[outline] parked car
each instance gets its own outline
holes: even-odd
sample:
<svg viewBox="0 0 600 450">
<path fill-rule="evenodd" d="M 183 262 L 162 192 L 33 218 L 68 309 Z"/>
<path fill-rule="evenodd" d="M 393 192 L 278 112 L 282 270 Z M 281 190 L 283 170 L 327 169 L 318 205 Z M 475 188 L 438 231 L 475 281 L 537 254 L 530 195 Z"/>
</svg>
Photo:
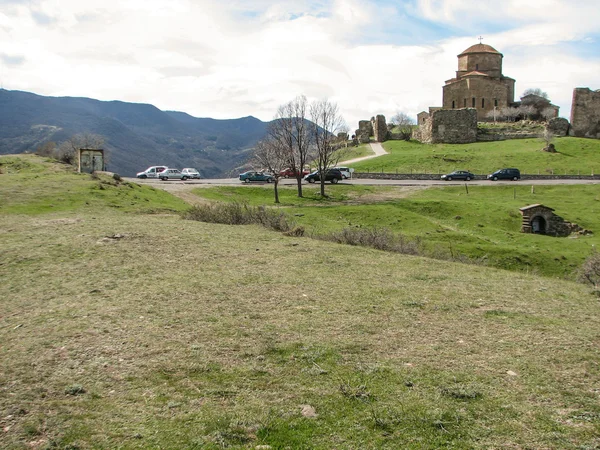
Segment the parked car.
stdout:
<svg viewBox="0 0 600 450">
<path fill-rule="evenodd" d="M 171 179 L 187 180 L 189 177 L 188 175 L 184 174 L 179 170 L 177 169 L 168 168 L 161 173 L 160 172 L 158 176 L 161 181 L 165 181 Z"/>
<path fill-rule="evenodd" d="M 325 175 L 325 181 L 329 181 L 333 184 L 335 184 L 343 179 L 343 176 L 340 170 L 334 168 L 326 170 Z M 319 171 L 315 171 L 304 177 L 304 181 L 305 180 L 310 183 L 313 183 L 321 180 L 321 176 Z"/>
<path fill-rule="evenodd" d="M 298 172 L 291 169 L 292 168 L 288 168 L 281 171 L 280 172 L 280 177 L 289 178 L 295 178 Z M 310 173 L 311 172 L 307 169 L 303 169 L 302 172 L 302 177 L 304 177 Z"/>
<path fill-rule="evenodd" d="M 165 166 L 151 166 L 144 171 L 136 174 L 136 177 L 141 179 L 152 178 L 158 178 L 158 174 L 162 172 L 168 168 Z"/>
<path fill-rule="evenodd" d="M 505 179 L 503 180 L 511 180 L 516 181 L 520 179 L 521 175 L 519 169 L 513 168 L 505 168 L 507 169 L 502 169 L 495 172 L 487 176 L 487 179 L 494 181 Z"/>
<path fill-rule="evenodd" d="M 273 181 L 274 177 L 270 174 L 262 172 L 249 171 L 239 175 L 239 179 L 247 183 L 252 182 L 265 182 L 270 183 Z"/>
<path fill-rule="evenodd" d="M 345 167 L 335 167 L 336 170 L 337 168 L 341 172 L 344 179 L 346 179 L 351 178 L 351 174 L 355 171 L 354 170 L 353 168 Z"/>
<path fill-rule="evenodd" d="M 188 178 L 193 179 L 200 179 L 200 173 L 194 168 L 183 168 L 181 172 L 183 174 L 188 176 Z"/>
<path fill-rule="evenodd" d="M 470 180 L 474 179 L 475 175 L 472 173 L 468 171 L 462 171 L 458 170 L 460 171 L 455 171 L 451 173 L 447 174 L 441 176 L 441 179 L 445 181 L 460 180 L 470 181 Z"/>
</svg>

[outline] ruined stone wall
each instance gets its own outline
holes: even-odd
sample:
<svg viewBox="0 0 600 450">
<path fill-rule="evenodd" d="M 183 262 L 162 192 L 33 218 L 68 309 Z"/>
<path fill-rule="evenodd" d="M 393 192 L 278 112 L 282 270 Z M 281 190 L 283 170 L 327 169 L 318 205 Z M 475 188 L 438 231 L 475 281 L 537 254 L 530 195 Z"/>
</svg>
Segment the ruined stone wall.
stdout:
<svg viewBox="0 0 600 450">
<path fill-rule="evenodd" d="M 420 125 L 415 137 L 423 143 L 469 143 L 476 142 L 477 138 L 477 111 L 472 108 L 464 108 L 466 109 L 443 110 L 436 111 L 432 113 L 430 118 L 425 123 Z"/>
<path fill-rule="evenodd" d="M 376 117 L 372 119 L 373 133 L 374 137 L 377 142 L 383 142 L 387 140 L 388 136 L 388 128 L 387 128 L 385 116 L 381 115 L 377 115 Z"/>
<path fill-rule="evenodd" d="M 373 134 L 373 127 L 371 121 L 367 120 L 360 120 L 359 123 L 359 128 L 355 132 L 356 138 L 359 143 L 368 143 L 370 140 L 370 138 Z"/>
<path fill-rule="evenodd" d="M 417 125 L 421 125 L 421 124 L 425 123 L 426 120 L 429 119 L 430 115 L 428 112 L 423 111 L 417 114 Z"/>
<path fill-rule="evenodd" d="M 578 137 L 582 137 L 600 139 L 600 90 L 593 91 L 588 88 L 574 88 L 571 113 L 571 121 L 570 135 Z"/>
</svg>

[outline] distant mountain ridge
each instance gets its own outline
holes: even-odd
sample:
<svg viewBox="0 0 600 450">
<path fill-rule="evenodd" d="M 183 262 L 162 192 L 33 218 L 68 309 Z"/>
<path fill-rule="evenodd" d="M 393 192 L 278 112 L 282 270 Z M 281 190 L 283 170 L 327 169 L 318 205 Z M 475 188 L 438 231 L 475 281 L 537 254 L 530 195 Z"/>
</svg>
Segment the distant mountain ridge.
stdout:
<svg viewBox="0 0 600 450">
<path fill-rule="evenodd" d="M 237 119 L 221 120 L 206 118 L 197 118 L 183 112 L 158 110 L 154 105 L 112 101 L 103 101 L 82 97 L 47 97 L 27 92 L 0 89 L 0 154 L 33 152 L 38 145 L 48 141 L 61 142 L 76 134 L 88 132 L 102 135 L 105 139 L 105 147 L 109 153 L 108 169 L 125 176 L 131 176 L 151 165 L 165 165 L 173 167 L 196 167 L 204 177 L 211 178 L 230 175 L 233 170 L 246 162 L 255 143 L 265 135 L 268 123 L 251 116 Z"/>
</svg>

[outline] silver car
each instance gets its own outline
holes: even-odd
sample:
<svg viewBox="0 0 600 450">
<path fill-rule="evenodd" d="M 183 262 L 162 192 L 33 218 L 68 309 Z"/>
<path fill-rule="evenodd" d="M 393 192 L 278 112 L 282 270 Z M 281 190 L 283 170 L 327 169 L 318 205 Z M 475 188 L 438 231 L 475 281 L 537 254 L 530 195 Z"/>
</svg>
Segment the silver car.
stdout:
<svg viewBox="0 0 600 450">
<path fill-rule="evenodd" d="M 187 175 L 182 173 L 181 170 L 168 168 L 162 172 L 158 174 L 159 179 L 163 181 L 165 181 L 171 179 L 187 180 L 190 177 Z"/>
<path fill-rule="evenodd" d="M 200 173 L 194 168 L 183 168 L 181 172 L 182 172 L 182 174 L 186 175 L 191 179 L 200 179 Z"/>
</svg>

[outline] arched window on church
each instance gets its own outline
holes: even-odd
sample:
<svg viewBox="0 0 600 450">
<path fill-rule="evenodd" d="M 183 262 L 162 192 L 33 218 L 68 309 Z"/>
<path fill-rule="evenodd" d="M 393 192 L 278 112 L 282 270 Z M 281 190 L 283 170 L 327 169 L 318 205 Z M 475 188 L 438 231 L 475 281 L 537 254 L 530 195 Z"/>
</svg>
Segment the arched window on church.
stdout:
<svg viewBox="0 0 600 450">
<path fill-rule="evenodd" d="M 485 107 L 485 103 L 484 98 L 482 98 L 481 105 L 482 109 L 483 108 Z"/>
<path fill-rule="evenodd" d="M 494 99 L 494 106 L 497 107 L 498 105 L 498 99 Z"/>
<path fill-rule="evenodd" d="M 464 98 L 463 107 L 466 108 L 467 106 L 467 100 L 468 99 Z"/>
<path fill-rule="evenodd" d="M 452 109 L 455 109 L 455 102 L 453 99 L 452 104 Z"/>
<path fill-rule="evenodd" d="M 474 96 L 472 99 L 472 107 L 475 108 L 476 106 L 476 99 Z"/>
<path fill-rule="evenodd" d="M 478 72 L 479 68 L 478 64 L 476 64 L 476 65 L 476 69 Z"/>
</svg>

